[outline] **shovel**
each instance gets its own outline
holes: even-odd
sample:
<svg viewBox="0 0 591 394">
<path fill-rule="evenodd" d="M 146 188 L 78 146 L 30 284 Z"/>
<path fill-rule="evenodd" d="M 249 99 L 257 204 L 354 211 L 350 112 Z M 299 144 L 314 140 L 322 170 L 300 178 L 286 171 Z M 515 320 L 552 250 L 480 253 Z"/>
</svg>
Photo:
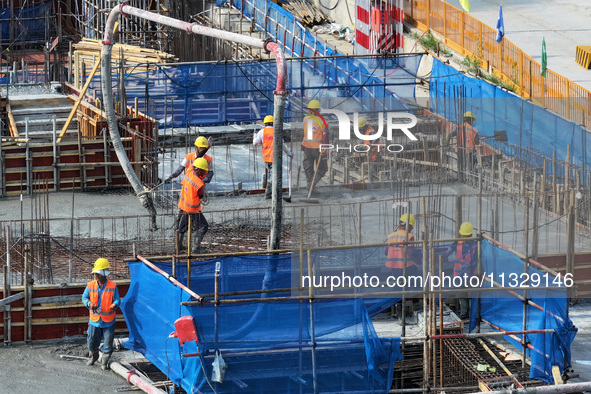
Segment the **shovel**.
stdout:
<svg viewBox="0 0 591 394">
<path fill-rule="evenodd" d="M 307 196 L 307 198 L 301 199 L 299 200 L 300 202 L 309 203 L 319 204 L 320 203 L 318 199 L 316 199 L 310 198 L 314 184 L 315 179 L 318 171 L 323 152 L 322 152 L 319 157 L 317 163 L 315 171 L 312 180 Z"/>
</svg>

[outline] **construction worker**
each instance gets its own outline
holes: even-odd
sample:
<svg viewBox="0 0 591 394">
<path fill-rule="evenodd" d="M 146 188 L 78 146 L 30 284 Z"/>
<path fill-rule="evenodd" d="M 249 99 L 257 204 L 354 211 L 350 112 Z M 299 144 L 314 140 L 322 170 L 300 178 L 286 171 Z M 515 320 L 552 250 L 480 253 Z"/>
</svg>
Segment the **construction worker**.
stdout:
<svg viewBox="0 0 591 394">
<path fill-rule="evenodd" d="M 316 195 L 315 187 L 328 170 L 327 162 L 328 158 L 325 151 L 320 151 L 321 144 L 328 144 L 328 125 L 326 121 L 319 112 L 321 108 L 321 103 L 317 100 L 312 100 L 307 104 L 308 111 L 303 121 L 304 127 L 304 134 L 302 143 L 303 159 L 303 166 L 310 194 Z"/>
<path fill-rule="evenodd" d="M 463 118 L 463 124 L 453 128 L 446 138 L 446 143 L 449 143 L 451 138 L 456 137 L 456 153 L 459 153 L 460 148 L 464 150 L 466 159 L 465 163 L 471 171 L 476 165 L 476 158 L 475 151 L 480 143 L 478 131 L 473 125 L 476 121 L 476 118 L 472 112 L 469 111 L 464 113 Z"/>
<path fill-rule="evenodd" d="M 406 275 L 415 275 L 419 273 L 418 264 L 419 260 L 415 250 L 411 244 L 406 247 L 406 257 L 405 254 L 405 247 L 402 243 L 409 241 L 414 241 L 414 237 L 411 233 L 415 224 L 415 217 L 411 214 L 404 214 L 400 217 L 398 229 L 394 232 L 388 235 L 386 242 L 391 245 L 386 247 L 385 252 L 387 256 L 386 267 L 392 269 L 392 276 L 399 276 L 403 275 L 405 265 L 404 264 L 406 259 Z"/>
<path fill-rule="evenodd" d="M 205 192 L 205 186 L 204 179 L 207 175 L 208 171 L 208 161 L 204 158 L 197 158 L 186 172 L 181 187 L 181 191 L 178 206 L 182 213 L 178 226 L 178 239 L 179 247 L 184 249 L 183 242 L 185 234 L 188 230 L 189 222 L 189 217 L 191 217 L 191 222 L 192 240 L 193 248 L 192 253 L 201 253 L 201 243 L 205 234 L 208 230 L 208 223 L 202 213 L 201 199 Z"/>
<path fill-rule="evenodd" d="M 379 148 L 378 146 L 379 142 L 379 138 L 374 140 L 363 140 L 364 144 L 368 147 L 368 157 L 370 162 L 375 162 L 378 157 Z M 363 117 L 358 117 L 358 131 L 366 136 L 374 135 L 376 132 L 373 127 L 369 125 L 368 121 Z"/>
<path fill-rule="evenodd" d="M 109 362 L 113 349 L 116 310 L 119 306 L 121 301 L 116 283 L 106 279 L 109 274 L 110 264 L 106 258 L 100 258 L 95 261 L 92 273 L 94 277 L 93 281 L 87 283 L 87 286 L 82 296 L 82 300 L 84 304 L 89 310 L 90 316 L 87 334 L 87 345 L 91 355 L 90 361 L 88 359 L 87 365 L 92 366 L 99 358 L 99 347 L 101 340 L 103 340 L 101 364 L 103 370 L 109 369 Z"/>
<path fill-rule="evenodd" d="M 458 276 L 463 277 L 465 273 L 469 276 L 476 274 L 477 254 L 477 242 L 473 240 L 468 241 L 457 241 L 456 250 L 454 260 L 453 273 L 454 277 Z M 470 306 L 470 300 L 467 293 L 460 291 L 458 294 L 459 312 L 459 316 L 461 319 L 465 319 L 469 317 Z M 474 233 L 473 225 L 469 222 L 465 222 L 460 225 L 459 234 L 459 238 L 472 238 Z"/>
<path fill-rule="evenodd" d="M 211 164 L 213 158 L 205 153 L 211 148 L 211 143 L 210 139 L 201 136 L 197 137 L 194 143 L 196 150 L 186 155 L 183 160 L 180 164 L 164 182 L 165 183 L 171 183 L 174 178 L 178 177 L 181 173 L 189 168 L 196 159 L 202 157 L 207 161 L 209 168 L 208 172 L 206 176 L 203 180 L 204 183 L 209 183 L 214 175 L 213 167 Z"/>
<path fill-rule="evenodd" d="M 212 157 L 206 154 L 211 146 L 211 137 L 207 140 L 204 136 L 200 136 L 195 139 L 194 145 L 196 150 L 186 155 L 180 164 L 164 182 L 166 184 L 171 183 L 173 179 L 177 177 L 191 166 L 196 159 L 202 157 L 207 161 L 209 169 L 207 174 L 203 180 L 204 183 L 209 183 L 214 175 L 213 166 L 211 165 Z M 182 214 L 181 210 L 178 210 L 174 222 L 174 228 L 178 228 L 178 223 Z"/>
<path fill-rule="evenodd" d="M 269 200 L 272 196 L 272 190 L 271 173 L 273 161 L 273 138 L 274 132 L 273 125 L 274 119 L 272 115 L 267 115 L 264 119 L 264 128 L 255 133 L 253 137 L 253 146 L 262 145 L 262 152 L 263 160 L 266 165 L 267 180 L 265 190 L 265 198 Z M 292 153 L 284 143 L 283 145 L 283 151 L 292 159 Z"/>
</svg>

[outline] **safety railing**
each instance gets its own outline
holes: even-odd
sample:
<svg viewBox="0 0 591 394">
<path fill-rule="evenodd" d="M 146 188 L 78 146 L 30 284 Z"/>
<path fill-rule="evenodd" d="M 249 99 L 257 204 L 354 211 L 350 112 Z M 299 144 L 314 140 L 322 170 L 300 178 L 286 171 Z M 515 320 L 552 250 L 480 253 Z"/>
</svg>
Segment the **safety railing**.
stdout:
<svg viewBox="0 0 591 394">
<path fill-rule="evenodd" d="M 438 0 L 404 0 L 404 11 L 406 20 L 422 30 L 430 30 L 443 37 L 443 43 L 464 56 L 468 56 L 496 76 L 514 86 L 515 92 L 523 97 L 530 98 L 534 102 L 565 118 L 589 129 L 587 118 L 591 111 L 591 91 L 550 70 L 546 70 L 546 78 L 541 76 L 541 65 L 505 37 L 500 43 L 496 43 L 496 30 L 472 17 L 460 9 Z M 561 98 L 569 98 L 569 100 L 556 100 Z"/>
</svg>

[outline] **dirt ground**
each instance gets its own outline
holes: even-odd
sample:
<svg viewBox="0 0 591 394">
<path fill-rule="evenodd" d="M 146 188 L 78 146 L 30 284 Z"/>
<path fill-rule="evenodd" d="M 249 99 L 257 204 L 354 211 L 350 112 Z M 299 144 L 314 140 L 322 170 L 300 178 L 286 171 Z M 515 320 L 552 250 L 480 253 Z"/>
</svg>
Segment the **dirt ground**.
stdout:
<svg viewBox="0 0 591 394">
<path fill-rule="evenodd" d="M 90 367 L 85 365 L 85 361 L 80 359 L 69 359 L 59 357 L 63 355 L 85 357 L 87 353 L 85 338 L 81 337 L 73 340 L 57 340 L 41 344 L 0 346 L 0 393 L 24 394 L 33 393 L 105 393 L 122 392 L 132 388 L 124 379 L 112 371 L 104 371 L 97 365 Z M 116 351 L 113 355 L 113 360 L 120 356 Z"/>
</svg>

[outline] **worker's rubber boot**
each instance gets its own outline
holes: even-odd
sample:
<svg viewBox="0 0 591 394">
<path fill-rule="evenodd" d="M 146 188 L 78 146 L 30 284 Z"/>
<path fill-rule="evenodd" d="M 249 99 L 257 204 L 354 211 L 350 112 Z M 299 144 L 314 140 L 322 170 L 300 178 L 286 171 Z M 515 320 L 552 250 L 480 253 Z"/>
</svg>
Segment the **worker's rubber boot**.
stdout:
<svg viewBox="0 0 591 394">
<path fill-rule="evenodd" d="M 92 352 L 91 353 L 91 357 L 86 363 L 87 366 L 91 366 L 95 364 L 99 357 L 99 351 L 97 350 Z"/>
<path fill-rule="evenodd" d="M 468 298 L 459 298 L 460 319 L 465 319 L 469 318 L 470 304 L 470 299 Z"/>
<path fill-rule="evenodd" d="M 177 233 L 177 238 L 178 248 L 179 252 L 185 250 L 186 250 L 186 245 L 184 244 L 185 232 L 181 233 L 179 233 L 181 232 Z"/>
<path fill-rule="evenodd" d="M 204 237 L 204 234 L 200 233 L 201 232 L 196 232 L 193 237 L 192 254 L 197 254 L 202 253 L 202 251 L 201 244 Z"/>
<path fill-rule="evenodd" d="M 173 229 L 178 229 L 179 227 L 180 220 L 182 216 L 182 211 L 179 210 L 175 216 L 174 219 Z"/>
<path fill-rule="evenodd" d="M 104 370 L 108 370 L 110 369 L 109 364 L 110 358 L 112 353 L 105 353 L 102 355 L 101 362 L 101 369 Z"/>
</svg>

